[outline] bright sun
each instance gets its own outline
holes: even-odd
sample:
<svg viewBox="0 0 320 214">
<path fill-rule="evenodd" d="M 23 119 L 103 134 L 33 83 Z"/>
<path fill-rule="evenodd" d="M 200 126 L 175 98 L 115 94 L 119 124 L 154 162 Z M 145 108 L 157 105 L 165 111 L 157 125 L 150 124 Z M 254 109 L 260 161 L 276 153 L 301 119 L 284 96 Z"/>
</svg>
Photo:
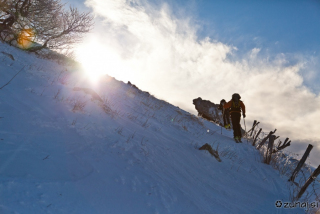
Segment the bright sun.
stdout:
<svg viewBox="0 0 320 214">
<path fill-rule="evenodd" d="M 76 58 L 82 65 L 87 76 L 91 81 L 96 82 L 100 79 L 100 77 L 106 74 L 115 77 L 119 79 L 123 79 L 126 72 L 124 71 L 123 64 L 120 59 L 116 52 L 103 46 L 97 42 L 92 39 L 91 41 L 80 45 L 76 50 Z"/>
</svg>

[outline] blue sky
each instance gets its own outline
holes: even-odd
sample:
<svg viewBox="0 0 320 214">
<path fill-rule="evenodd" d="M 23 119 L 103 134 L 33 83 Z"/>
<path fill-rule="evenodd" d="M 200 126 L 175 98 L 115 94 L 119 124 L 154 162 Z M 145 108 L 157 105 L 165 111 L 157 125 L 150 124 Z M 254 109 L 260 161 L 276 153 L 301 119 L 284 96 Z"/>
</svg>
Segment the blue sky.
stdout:
<svg viewBox="0 0 320 214">
<path fill-rule="evenodd" d="M 206 20 L 206 24 L 201 32 L 201 35 L 207 35 L 227 43 L 236 45 L 240 49 L 244 49 L 262 46 L 274 52 L 305 52 L 311 54 L 319 51 L 320 47 L 320 1 L 228 1 L 205 1 L 197 1 L 198 9 L 197 17 L 201 20 Z M 210 29 L 216 29 L 214 32 Z"/>
<path fill-rule="evenodd" d="M 314 92 L 319 93 L 320 89 L 318 82 L 320 82 L 320 2 L 315 0 L 300 1 L 294 0 L 264 0 L 260 1 L 248 0 L 240 1 L 230 0 L 226 1 L 216 0 L 199 0 L 195 1 L 187 0 L 168 0 L 168 2 L 179 17 L 179 10 L 185 10 L 184 12 L 194 17 L 195 23 L 199 25 L 199 29 L 198 34 L 199 38 L 208 37 L 222 42 L 226 44 L 233 45 L 238 48 L 238 57 L 254 48 L 261 48 L 260 54 L 268 55 L 271 58 L 280 53 L 284 53 L 292 57 L 288 58 L 289 63 L 295 63 L 298 59 L 293 55 L 301 55 L 307 57 L 311 57 L 312 61 L 306 68 L 301 70 L 302 75 L 306 73 L 311 69 L 317 72 L 316 78 L 312 78 L 312 80 L 304 79 L 305 85 L 311 88 Z"/>
</svg>

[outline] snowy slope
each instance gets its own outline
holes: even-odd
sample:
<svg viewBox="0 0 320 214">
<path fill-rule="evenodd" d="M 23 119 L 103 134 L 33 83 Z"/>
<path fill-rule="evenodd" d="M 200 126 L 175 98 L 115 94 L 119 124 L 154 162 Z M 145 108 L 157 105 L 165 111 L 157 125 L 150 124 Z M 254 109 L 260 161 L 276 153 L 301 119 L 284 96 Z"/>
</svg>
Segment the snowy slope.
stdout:
<svg viewBox="0 0 320 214">
<path fill-rule="evenodd" d="M 0 43 L 0 88 L 17 73 L 22 70 L 11 82 L 0 91 L 0 118 L 0 147 L 0 213 L 157 213 L 304 213 L 303 209 L 280 209 L 275 207 L 276 200 L 289 201 L 290 192 L 288 187 L 287 178 L 282 176 L 270 166 L 262 164 L 259 152 L 247 143 L 234 144 L 231 131 L 223 130 L 218 126 L 193 115 L 110 77 L 106 77 L 97 84 L 90 83 L 79 67 L 67 66 L 39 58 Z M 222 162 L 219 162 L 207 152 L 197 149 L 206 142 L 218 148 Z M 14 61 L 1 53 L 2 50 L 15 56 Z"/>
</svg>

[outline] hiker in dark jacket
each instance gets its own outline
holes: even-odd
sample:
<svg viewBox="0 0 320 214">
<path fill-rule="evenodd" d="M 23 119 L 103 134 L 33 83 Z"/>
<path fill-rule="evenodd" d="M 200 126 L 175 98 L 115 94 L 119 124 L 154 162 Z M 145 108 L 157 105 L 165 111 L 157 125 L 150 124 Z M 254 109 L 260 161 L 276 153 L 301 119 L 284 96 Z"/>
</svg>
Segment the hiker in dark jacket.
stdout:
<svg viewBox="0 0 320 214">
<path fill-rule="evenodd" d="M 229 109 L 224 109 L 223 107 L 226 102 L 223 98 L 220 102 L 220 104 L 218 108 L 218 109 L 222 111 L 223 120 L 224 124 L 224 126 L 226 129 L 230 129 L 231 128 L 230 121 L 230 116 Z"/>
<path fill-rule="evenodd" d="M 246 116 L 245 106 L 241 100 L 240 100 L 241 98 L 239 94 L 236 93 L 232 95 L 232 99 L 227 103 L 223 105 L 224 109 L 226 109 L 230 108 L 230 112 L 231 118 L 234 134 L 234 138 L 236 141 L 237 142 L 241 142 L 241 136 L 242 138 L 240 122 L 241 115 L 241 111 L 244 119 Z"/>
</svg>

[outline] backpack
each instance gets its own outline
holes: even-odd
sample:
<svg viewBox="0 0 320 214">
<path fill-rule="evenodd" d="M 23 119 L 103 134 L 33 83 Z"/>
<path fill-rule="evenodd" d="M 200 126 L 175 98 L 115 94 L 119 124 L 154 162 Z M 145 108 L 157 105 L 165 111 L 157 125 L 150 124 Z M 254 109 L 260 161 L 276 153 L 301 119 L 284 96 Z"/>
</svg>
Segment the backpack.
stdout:
<svg viewBox="0 0 320 214">
<path fill-rule="evenodd" d="M 240 102 L 241 97 L 238 93 L 236 93 L 232 95 L 232 99 L 231 112 L 239 112 L 240 114 L 241 110 Z"/>
</svg>

